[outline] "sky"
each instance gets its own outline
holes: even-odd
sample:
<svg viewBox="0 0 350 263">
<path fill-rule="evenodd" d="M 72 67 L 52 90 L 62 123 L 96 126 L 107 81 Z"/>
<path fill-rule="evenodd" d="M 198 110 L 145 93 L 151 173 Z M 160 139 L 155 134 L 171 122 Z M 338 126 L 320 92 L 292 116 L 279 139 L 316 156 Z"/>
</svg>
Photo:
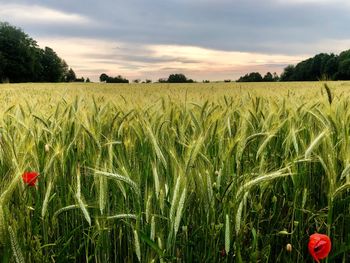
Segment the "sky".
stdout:
<svg viewBox="0 0 350 263">
<path fill-rule="evenodd" d="M 21 1 L 17 0 L 7 1 L 0 0 L 0 19 L 20 28 L 38 42 L 39 47 L 49 46 L 72 67 L 78 76 L 88 77 L 96 82 L 102 72 L 112 76 L 121 75 L 129 79 L 150 79 L 155 81 L 161 78 L 166 78 L 173 73 L 182 73 L 196 81 L 230 79 L 234 80 L 247 73 L 258 71 L 263 75 L 268 71 L 280 74 L 287 65 L 293 64 L 319 53 L 337 53 L 350 48 L 350 33 L 348 29 L 350 22 L 350 1 L 346 0 L 123 0 L 102 0 L 98 1 L 86 0 L 43 0 Z"/>
</svg>

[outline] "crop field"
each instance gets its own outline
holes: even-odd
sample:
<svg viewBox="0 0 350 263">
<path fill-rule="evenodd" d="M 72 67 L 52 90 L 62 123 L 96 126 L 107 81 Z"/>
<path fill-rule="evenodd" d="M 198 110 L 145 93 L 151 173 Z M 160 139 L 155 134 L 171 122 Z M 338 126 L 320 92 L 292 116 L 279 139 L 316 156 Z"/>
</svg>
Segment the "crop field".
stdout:
<svg viewBox="0 0 350 263">
<path fill-rule="evenodd" d="M 333 248 L 324 262 L 350 262 L 350 82 L 310 82 L 278 83 L 254 83 L 134 84 L 0 84 L 0 250 L 1 262 L 277 262 L 313 262 L 308 250 L 309 236 L 316 232 L 329 235 Z"/>
</svg>

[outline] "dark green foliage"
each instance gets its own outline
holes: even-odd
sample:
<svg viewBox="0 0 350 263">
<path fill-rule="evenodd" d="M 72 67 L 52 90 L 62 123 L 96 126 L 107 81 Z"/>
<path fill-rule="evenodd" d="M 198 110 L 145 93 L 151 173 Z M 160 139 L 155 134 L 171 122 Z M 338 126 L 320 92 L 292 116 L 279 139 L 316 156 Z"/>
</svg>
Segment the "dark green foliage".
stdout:
<svg viewBox="0 0 350 263">
<path fill-rule="evenodd" d="M 267 82 L 271 82 L 275 79 L 273 79 L 273 75 L 269 72 L 268 71 L 264 77 L 263 76 L 263 81 Z"/>
<path fill-rule="evenodd" d="M 267 72 L 263 78 L 262 81 L 267 82 L 271 82 L 278 81 L 279 79 L 279 78 L 276 72 L 273 73 L 273 74 L 269 72 Z"/>
<path fill-rule="evenodd" d="M 74 82 L 76 79 L 76 75 L 72 68 L 70 68 L 67 73 L 65 79 L 66 82 Z"/>
<path fill-rule="evenodd" d="M 259 82 L 263 81 L 263 79 L 261 75 L 259 75 L 261 74 L 257 72 L 254 72 L 247 74 L 242 77 L 239 78 L 237 82 Z"/>
<path fill-rule="evenodd" d="M 313 57 L 303 61 L 297 64 L 296 66 L 290 65 L 286 67 L 281 75 L 281 81 L 315 81 L 323 79 L 334 80 L 350 80 L 350 50 L 342 52 L 338 55 L 321 53 Z"/>
<path fill-rule="evenodd" d="M 191 79 L 188 79 L 185 75 L 180 73 L 181 74 L 173 74 L 169 75 L 167 82 L 170 83 L 192 83 L 195 82 Z"/>
<path fill-rule="evenodd" d="M 170 76 L 169 74 L 168 81 L 170 83 L 186 83 L 187 81 L 187 77 L 183 74 L 171 74 Z"/>
<path fill-rule="evenodd" d="M 282 74 L 281 75 L 280 80 L 283 81 L 288 81 L 293 80 L 293 76 L 295 69 L 294 65 L 288 65 L 284 70 Z"/>
<path fill-rule="evenodd" d="M 108 77 L 108 75 L 104 73 L 102 73 L 99 78 L 101 82 L 103 82 L 107 81 Z"/>
<path fill-rule="evenodd" d="M 256 72 L 249 73 L 239 78 L 237 82 L 258 82 L 263 81 L 267 82 L 276 81 L 307 81 L 330 80 L 350 80 L 350 50 L 346 50 L 338 55 L 322 53 L 318 54 L 313 57 L 300 62 L 296 65 L 289 65 L 285 67 L 280 77 L 275 73 L 273 75 L 269 72 L 262 78 L 260 74 Z"/>
<path fill-rule="evenodd" d="M 112 83 L 129 83 L 129 80 L 128 80 L 124 78 L 120 75 L 119 75 L 116 77 L 109 77 L 107 74 L 103 73 L 100 76 L 100 80 L 101 82 Z"/>
<path fill-rule="evenodd" d="M 41 78 L 40 80 L 46 82 L 58 82 L 63 81 L 63 79 L 66 73 L 65 70 L 66 65 L 57 55 L 54 51 L 54 50 L 46 46 L 42 53 L 41 58 L 42 71 Z"/>
<path fill-rule="evenodd" d="M 12 82 L 22 82 L 28 79 L 36 80 L 39 76 L 35 76 L 36 69 L 39 68 L 40 53 L 38 50 L 37 43 L 27 35 L 20 30 L 11 26 L 7 23 L 0 23 L 0 48 L 1 56 L 0 65 L 1 71 L 0 80 L 8 80 Z"/>
<path fill-rule="evenodd" d="M 337 78 L 340 80 L 346 80 L 350 79 L 350 58 L 347 58 L 339 62 L 339 69 L 337 73 Z"/>
<path fill-rule="evenodd" d="M 256 72 L 252 72 L 241 77 L 236 81 L 239 82 L 274 82 L 279 80 L 279 78 L 276 72 L 275 72 L 272 74 L 271 72 L 267 72 L 263 78 L 260 73 Z"/>
<path fill-rule="evenodd" d="M 68 71 L 68 65 L 50 48 L 46 46 L 44 50 L 39 48 L 35 40 L 31 38 L 20 29 L 3 22 L 0 22 L 0 82 L 58 82 L 63 81 Z"/>
<path fill-rule="evenodd" d="M 85 81 L 84 77 L 80 77 L 82 78 L 78 78 L 74 81 L 77 82 L 85 82 Z"/>
</svg>

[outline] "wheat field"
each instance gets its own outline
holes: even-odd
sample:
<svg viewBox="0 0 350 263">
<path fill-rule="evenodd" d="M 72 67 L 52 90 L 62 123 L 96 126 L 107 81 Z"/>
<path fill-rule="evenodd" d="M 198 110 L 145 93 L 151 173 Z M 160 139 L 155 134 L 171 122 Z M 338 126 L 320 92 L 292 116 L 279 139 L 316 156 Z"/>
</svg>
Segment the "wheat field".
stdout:
<svg viewBox="0 0 350 263">
<path fill-rule="evenodd" d="M 307 250 L 308 237 L 315 232 L 328 234 L 332 241 L 332 249 L 327 262 L 350 262 L 350 82 L 297 82 L 293 83 L 249 83 L 139 84 L 0 84 L 0 179 L 0 254 L 5 262 L 313 262 Z M 23 180 L 23 173 L 34 170 L 38 175 L 36 184 L 30 185 Z"/>
</svg>

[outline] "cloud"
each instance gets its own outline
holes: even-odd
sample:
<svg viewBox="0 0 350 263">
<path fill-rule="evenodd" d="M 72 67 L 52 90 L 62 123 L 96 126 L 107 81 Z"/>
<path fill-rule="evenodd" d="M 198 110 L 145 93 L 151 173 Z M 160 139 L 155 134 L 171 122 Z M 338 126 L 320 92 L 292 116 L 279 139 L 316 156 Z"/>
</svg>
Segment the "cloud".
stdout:
<svg viewBox="0 0 350 263">
<path fill-rule="evenodd" d="M 1 19 L 15 24 L 52 24 L 50 25 L 59 24 L 65 24 L 69 23 L 71 26 L 72 24 L 79 25 L 88 24 L 92 21 L 86 17 L 82 15 L 74 13 L 64 12 L 57 10 L 37 5 L 10 4 L 1 4 L 0 15 Z"/>
<path fill-rule="evenodd" d="M 295 64 L 300 60 L 321 52 L 331 52 L 338 53 L 350 47 L 350 32 L 347 27 L 350 23 L 348 0 L 216 0 L 154 0 L 150 1 L 134 0 L 106 0 L 102 1 L 84 0 L 15 0 L 10 2 L 1 0 L 0 17 L 20 27 L 42 45 L 50 46 L 55 50 L 80 74 L 86 76 L 91 73 L 96 79 L 99 68 L 109 74 L 121 74 L 131 78 L 149 75 L 154 79 L 165 76 L 173 70 L 182 71 L 200 79 L 208 74 L 210 79 L 234 76 L 254 70 L 264 72 L 268 70 L 280 72 L 286 64 Z"/>
<path fill-rule="evenodd" d="M 14 0 L 14 3 L 22 3 L 16 5 L 28 7 L 31 3 L 41 7 L 61 13 L 80 17 L 91 22 L 88 26 L 74 25 L 67 23 L 54 24 L 49 26 L 39 25 L 31 26 L 25 23 L 15 24 L 25 29 L 30 35 L 37 35 L 91 38 L 149 45 L 153 44 L 195 46 L 211 49 L 229 51 L 256 52 L 274 54 L 302 55 L 313 54 L 312 47 L 326 39 L 343 40 L 350 39 L 350 32 L 347 25 L 350 23 L 349 6 L 345 0 L 321 0 L 317 2 L 313 0 L 232 0 L 193 0 L 189 1 L 181 0 L 154 0 L 150 1 L 132 0 L 125 1 L 115 0 L 94 1 L 90 0 L 81 1 L 57 0 L 45 1 L 41 0 L 23 1 Z M 22 11 L 11 12 L 18 20 Z M 329 52 L 334 52 L 333 47 L 329 46 Z"/>
<path fill-rule="evenodd" d="M 155 80 L 161 77 L 166 77 L 172 73 L 180 72 L 198 80 L 205 79 L 217 80 L 225 78 L 237 78 L 241 75 L 251 71 L 275 71 L 279 73 L 283 67 L 289 64 L 293 64 L 304 58 L 303 57 L 282 55 L 272 55 L 260 53 L 238 52 L 216 50 L 192 46 L 174 45 L 153 45 L 143 44 L 143 45 L 119 41 L 111 41 L 82 38 L 38 38 L 38 44 L 42 46 L 50 46 L 62 57 L 67 59 L 67 63 L 76 71 L 77 75 L 88 77 L 93 80 L 97 81 L 100 74 L 105 73 L 109 75 L 122 75 L 130 79 L 139 78 L 143 79 L 148 78 Z"/>
</svg>

